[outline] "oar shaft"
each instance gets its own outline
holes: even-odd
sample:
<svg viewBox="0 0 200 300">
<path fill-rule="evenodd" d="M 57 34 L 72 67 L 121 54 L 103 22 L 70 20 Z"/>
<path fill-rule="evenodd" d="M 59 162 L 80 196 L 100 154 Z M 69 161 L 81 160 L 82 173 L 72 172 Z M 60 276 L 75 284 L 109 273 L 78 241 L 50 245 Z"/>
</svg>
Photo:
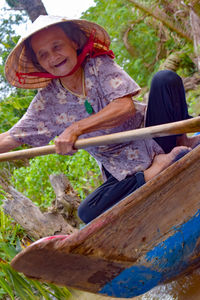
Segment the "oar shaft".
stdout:
<svg viewBox="0 0 200 300">
<path fill-rule="evenodd" d="M 75 149 L 80 149 L 88 147 L 99 146 L 110 144 L 120 143 L 127 142 L 135 140 L 165 136 L 177 134 L 189 133 L 193 133 L 199 131 L 200 131 L 200 117 L 194 118 L 182 121 L 170 123 L 154 126 L 133 130 L 122 132 L 90 138 L 77 140 L 75 144 Z M 48 145 L 48 146 L 33 148 L 11 152 L 0 154 L 0 161 L 5 161 L 26 158 L 30 158 L 32 157 L 46 155 L 55 153 L 55 145 Z"/>
<path fill-rule="evenodd" d="M 177 134 L 189 133 L 193 133 L 199 131 L 200 131 L 200 117 L 190 119 L 171 123 L 148 127 L 127 131 L 106 135 L 94 137 L 93 138 L 81 139 L 76 142 L 75 146 L 77 149 L 94 146 L 98 146 L 110 144 L 127 142 L 135 140 L 150 138 L 165 136 Z"/>
</svg>

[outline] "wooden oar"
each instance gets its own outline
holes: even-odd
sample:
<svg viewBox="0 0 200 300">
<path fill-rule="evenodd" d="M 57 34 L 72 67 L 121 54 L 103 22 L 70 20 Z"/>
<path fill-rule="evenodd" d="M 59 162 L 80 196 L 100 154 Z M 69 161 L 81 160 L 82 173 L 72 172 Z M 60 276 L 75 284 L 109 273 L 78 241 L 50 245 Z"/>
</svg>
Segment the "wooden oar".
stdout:
<svg viewBox="0 0 200 300">
<path fill-rule="evenodd" d="M 200 117 L 196 117 L 191 119 L 170 123 L 154 126 L 133 130 L 95 137 L 84 139 L 80 139 L 76 141 L 75 146 L 76 149 L 80 149 L 88 147 L 127 142 L 135 140 L 151 138 L 171 135 L 178 134 L 188 133 L 192 133 L 200 131 Z M 55 145 L 47 145 L 49 146 L 39 147 L 11 152 L 0 154 L 0 161 L 5 161 L 26 158 L 30 158 L 32 157 L 46 155 L 55 153 Z"/>
</svg>

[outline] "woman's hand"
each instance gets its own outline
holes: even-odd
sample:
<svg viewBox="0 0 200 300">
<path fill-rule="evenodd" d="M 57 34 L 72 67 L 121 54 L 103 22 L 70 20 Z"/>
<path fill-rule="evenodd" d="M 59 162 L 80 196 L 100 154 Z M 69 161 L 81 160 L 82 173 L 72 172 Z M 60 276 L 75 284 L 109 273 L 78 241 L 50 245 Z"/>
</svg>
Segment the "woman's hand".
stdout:
<svg viewBox="0 0 200 300">
<path fill-rule="evenodd" d="M 135 114 L 135 109 L 133 101 L 131 96 L 124 96 L 126 97 L 116 99 L 114 100 L 100 111 L 99 112 L 88 117 L 84 119 L 78 121 L 69 126 L 55 141 L 56 153 L 61 154 L 65 154 L 75 152 L 74 145 L 78 137 L 83 134 L 88 133 L 99 130 L 105 129 L 112 128 L 119 125 L 124 122 Z"/>
<path fill-rule="evenodd" d="M 74 145 L 79 135 L 73 125 L 72 125 L 65 129 L 64 131 L 55 141 L 55 145 L 56 153 L 64 155 L 65 154 L 73 154 L 78 151 L 74 148 Z"/>
<path fill-rule="evenodd" d="M 0 153 L 4 153 L 9 151 L 15 148 L 20 146 L 23 143 L 19 142 L 12 137 L 9 133 L 10 132 L 6 132 L 1 134 L 0 135 Z"/>
</svg>

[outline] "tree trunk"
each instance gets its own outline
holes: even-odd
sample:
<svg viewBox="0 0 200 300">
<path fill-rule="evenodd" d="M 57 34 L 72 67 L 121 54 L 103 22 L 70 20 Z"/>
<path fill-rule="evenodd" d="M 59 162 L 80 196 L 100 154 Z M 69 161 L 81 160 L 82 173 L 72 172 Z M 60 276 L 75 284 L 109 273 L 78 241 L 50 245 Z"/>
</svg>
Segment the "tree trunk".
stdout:
<svg viewBox="0 0 200 300">
<path fill-rule="evenodd" d="M 190 4 L 192 7 L 195 13 L 200 17 L 200 4 L 199 0 L 191 0 L 190 3 Z"/>
<path fill-rule="evenodd" d="M 183 77 L 183 81 L 184 87 L 186 92 L 190 90 L 194 90 L 197 89 L 200 84 L 200 74 L 198 72 L 194 73 L 192 76 L 184 78 Z"/>
<path fill-rule="evenodd" d="M 197 62 L 196 64 L 199 72 L 200 70 L 200 18 L 195 12 L 191 6 L 190 13 L 190 20 L 192 31 L 194 43 L 194 50 L 197 58 Z"/>
<path fill-rule="evenodd" d="M 47 15 L 47 12 L 42 1 L 43 0 L 18 0 L 12 1 L 8 0 L 6 1 L 10 7 L 16 10 L 25 10 L 27 14 L 32 22 L 36 20 L 38 16 L 43 15 Z"/>
<path fill-rule="evenodd" d="M 21 0 L 20 3 L 23 7 L 24 9 L 27 13 L 29 17 L 32 22 L 40 15 L 47 15 L 47 12 L 41 0 L 30 0 L 32 1 L 26 0 Z"/>
<path fill-rule="evenodd" d="M 1 177 L 0 180 L 0 184 L 6 192 L 6 196 L 5 198 L 3 207 L 6 214 L 10 215 L 14 220 L 22 226 L 31 237 L 38 239 L 47 236 L 58 234 L 71 234 L 77 230 L 81 221 L 78 218 L 76 213 L 78 205 L 81 201 L 73 190 L 67 178 L 64 179 L 64 175 L 62 174 L 60 175 L 51 175 L 51 182 L 53 182 L 56 194 L 56 198 L 55 205 L 53 204 L 49 212 L 42 213 L 38 207 L 29 199 L 15 189 L 11 186 L 6 183 Z"/>
</svg>

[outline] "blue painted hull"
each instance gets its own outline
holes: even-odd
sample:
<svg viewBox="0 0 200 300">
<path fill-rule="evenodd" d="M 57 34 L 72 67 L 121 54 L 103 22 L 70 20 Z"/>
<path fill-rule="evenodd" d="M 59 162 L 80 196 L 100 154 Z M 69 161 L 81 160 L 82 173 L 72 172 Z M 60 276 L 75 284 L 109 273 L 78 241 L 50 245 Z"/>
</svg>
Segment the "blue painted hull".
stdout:
<svg viewBox="0 0 200 300">
<path fill-rule="evenodd" d="M 200 264 L 200 212 L 198 211 L 188 222 L 176 228 L 172 228 L 172 235 L 164 241 L 156 246 L 143 257 L 141 259 L 140 263 L 126 269 L 110 282 L 105 285 L 99 293 L 104 295 L 122 298 L 131 298 L 145 293 L 156 286 L 167 282 L 178 277 L 185 272 Z"/>
</svg>

